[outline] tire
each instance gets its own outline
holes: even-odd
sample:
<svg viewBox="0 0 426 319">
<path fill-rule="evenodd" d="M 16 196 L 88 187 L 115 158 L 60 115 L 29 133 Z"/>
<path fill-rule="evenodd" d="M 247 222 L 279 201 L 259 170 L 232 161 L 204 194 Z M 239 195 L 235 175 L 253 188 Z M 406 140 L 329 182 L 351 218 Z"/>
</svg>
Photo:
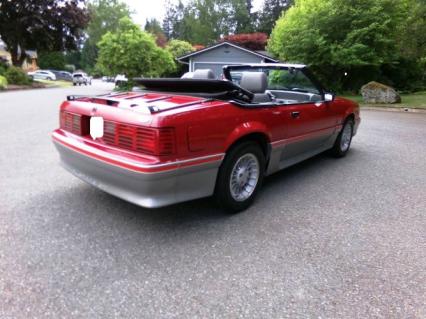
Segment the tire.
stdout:
<svg viewBox="0 0 426 319">
<path fill-rule="evenodd" d="M 47 77 L 47 80 L 52 81 L 52 78 L 51 77 Z"/>
<path fill-rule="evenodd" d="M 353 135 L 354 125 L 354 121 L 351 119 L 347 119 L 344 124 L 341 131 L 338 136 L 334 144 L 334 145 L 330 150 L 330 154 L 335 157 L 338 158 L 345 157 L 348 152 L 350 148 Z"/>
<path fill-rule="evenodd" d="M 73 86 L 76 86 L 76 83 L 73 83 Z"/>
<path fill-rule="evenodd" d="M 261 186 L 263 181 L 265 169 L 265 156 L 259 146 L 253 142 L 244 142 L 235 146 L 227 153 L 219 171 L 215 189 L 215 198 L 220 207 L 230 213 L 236 213 L 247 209 L 253 202 L 257 193 Z M 239 181 L 246 186 L 238 185 Z M 235 188 L 230 187 L 233 181 Z M 239 164 L 243 166 L 238 168 Z M 244 168 L 250 168 L 249 170 Z"/>
</svg>

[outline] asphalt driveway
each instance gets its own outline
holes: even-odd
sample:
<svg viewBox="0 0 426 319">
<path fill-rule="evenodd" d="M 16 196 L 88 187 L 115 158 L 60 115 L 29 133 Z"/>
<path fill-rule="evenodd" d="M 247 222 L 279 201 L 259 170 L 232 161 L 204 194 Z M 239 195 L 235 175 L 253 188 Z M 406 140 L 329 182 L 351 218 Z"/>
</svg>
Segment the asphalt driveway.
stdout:
<svg viewBox="0 0 426 319">
<path fill-rule="evenodd" d="M 232 216 L 222 215 L 208 198 L 157 210 L 145 210 L 104 193 L 71 176 L 59 166 L 57 154 L 48 134 L 58 123 L 58 104 L 68 94 L 103 93 L 111 86 L 97 82 L 91 87 L 37 90 L 0 94 L 0 318 L 299 318 L 426 318 L 426 114 L 414 114 L 365 111 L 362 115 L 363 120 L 348 157 L 338 160 L 321 155 L 268 178 L 256 203 L 246 212 Z"/>
</svg>

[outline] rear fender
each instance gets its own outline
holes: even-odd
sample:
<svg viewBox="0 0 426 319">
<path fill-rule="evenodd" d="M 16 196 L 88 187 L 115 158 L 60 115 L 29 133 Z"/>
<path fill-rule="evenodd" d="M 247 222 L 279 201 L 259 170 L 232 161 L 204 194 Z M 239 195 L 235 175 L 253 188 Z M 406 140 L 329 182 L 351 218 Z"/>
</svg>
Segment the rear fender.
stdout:
<svg viewBox="0 0 426 319">
<path fill-rule="evenodd" d="M 225 142 L 225 150 L 227 150 L 236 142 L 241 139 L 250 134 L 254 134 L 255 133 L 264 135 L 268 141 L 271 141 L 271 137 L 265 125 L 262 123 L 254 121 L 250 121 L 252 122 L 246 122 L 241 124 L 235 128 L 227 138 Z"/>
</svg>

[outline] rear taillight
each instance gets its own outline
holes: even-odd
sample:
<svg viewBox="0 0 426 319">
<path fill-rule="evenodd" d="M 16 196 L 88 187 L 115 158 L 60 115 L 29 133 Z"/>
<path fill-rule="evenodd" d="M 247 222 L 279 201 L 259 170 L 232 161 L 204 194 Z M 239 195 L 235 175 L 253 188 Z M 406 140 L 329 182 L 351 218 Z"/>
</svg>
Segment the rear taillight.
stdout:
<svg viewBox="0 0 426 319">
<path fill-rule="evenodd" d="M 173 128 L 156 128 L 142 127 L 104 120 L 104 136 L 96 141 L 102 142 L 107 145 L 144 154 L 156 156 L 166 156 L 175 154 L 175 132 Z M 64 130 L 80 136 L 85 136 L 90 134 L 90 116 L 61 111 L 60 114 L 60 128 Z"/>
<path fill-rule="evenodd" d="M 145 154 L 157 156 L 165 156 L 175 154 L 175 136 L 173 128 L 149 128 L 130 125 L 109 121 L 104 121 L 104 134 L 102 140 L 105 144 L 112 146 Z"/>
<path fill-rule="evenodd" d="M 62 111 L 60 113 L 60 128 L 74 134 L 83 136 L 89 134 L 89 127 L 90 117 L 78 114 Z"/>
</svg>

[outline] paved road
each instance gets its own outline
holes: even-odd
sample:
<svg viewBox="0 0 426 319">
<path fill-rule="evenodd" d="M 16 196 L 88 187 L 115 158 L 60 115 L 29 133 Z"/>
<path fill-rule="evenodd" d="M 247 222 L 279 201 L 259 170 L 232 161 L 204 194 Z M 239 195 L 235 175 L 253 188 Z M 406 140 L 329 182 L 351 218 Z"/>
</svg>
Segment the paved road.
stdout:
<svg viewBox="0 0 426 319">
<path fill-rule="evenodd" d="M 337 160 L 321 155 L 269 178 L 255 205 L 243 214 L 227 216 L 218 211 L 207 198 L 154 211 L 142 209 L 106 194 L 83 183 L 60 168 L 57 155 L 49 139 L 49 132 L 58 125 L 58 103 L 69 93 L 100 93 L 109 88 L 98 83 L 93 87 L 0 93 L 0 318 L 102 318 L 117 317 L 142 318 L 426 318 L 426 115 L 366 111 L 352 150 L 345 159 Z"/>
</svg>

